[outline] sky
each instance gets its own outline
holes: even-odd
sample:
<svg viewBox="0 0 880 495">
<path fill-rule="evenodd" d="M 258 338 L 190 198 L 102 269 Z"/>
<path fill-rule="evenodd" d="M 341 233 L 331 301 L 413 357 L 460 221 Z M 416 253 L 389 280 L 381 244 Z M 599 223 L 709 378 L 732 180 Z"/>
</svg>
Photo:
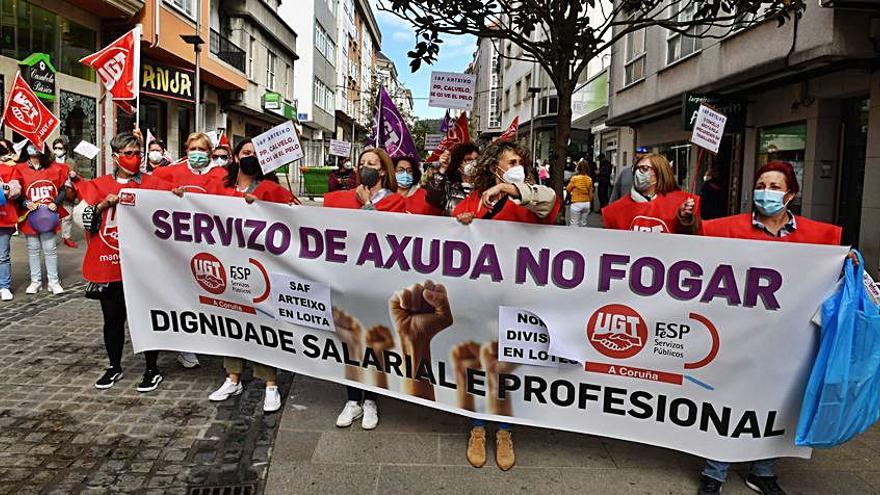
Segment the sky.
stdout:
<svg viewBox="0 0 880 495">
<path fill-rule="evenodd" d="M 427 107 L 427 100 L 431 71 L 462 72 L 466 69 L 476 48 L 476 38 L 472 36 L 440 36 L 443 40 L 437 61 L 432 65 L 423 64 L 416 73 L 412 74 L 407 53 L 415 46 L 415 35 L 411 25 L 391 14 L 378 9 L 379 0 L 370 0 L 382 37 L 381 51 L 390 59 L 395 62 L 400 81 L 413 92 L 414 104 L 414 114 L 422 119 L 443 117 L 445 109 Z"/>
</svg>

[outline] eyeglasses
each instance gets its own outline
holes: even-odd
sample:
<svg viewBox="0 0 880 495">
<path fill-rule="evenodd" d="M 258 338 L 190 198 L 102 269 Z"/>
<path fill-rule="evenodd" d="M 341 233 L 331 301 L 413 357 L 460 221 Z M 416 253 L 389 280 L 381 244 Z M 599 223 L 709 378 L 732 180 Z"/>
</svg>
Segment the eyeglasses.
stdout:
<svg viewBox="0 0 880 495">
<path fill-rule="evenodd" d="M 57 152 L 64 152 L 64 148 L 54 148 L 54 151 Z"/>
<path fill-rule="evenodd" d="M 142 153 L 141 152 L 140 150 L 130 150 L 126 151 L 121 151 L 116 154 L 124 156 L 128 157 L 132 157 L 135 156 L 140 157 Z"/>
<path fill-rule="evenodd" d="M 647 165 L 638 165 L 637 167 L 636 165 L 636 170 L 640 171 L 645 173 L 652 170 L 655 170 L 653 166 Z"/>
<path fill-rule="evenodd" d="M 220 159 L 228 160 L 229 159 L 229 155 L 225 154 L 214 154 L 210 156 L 212 157 L 211 158 L 215 160 Z"/>
</svg>

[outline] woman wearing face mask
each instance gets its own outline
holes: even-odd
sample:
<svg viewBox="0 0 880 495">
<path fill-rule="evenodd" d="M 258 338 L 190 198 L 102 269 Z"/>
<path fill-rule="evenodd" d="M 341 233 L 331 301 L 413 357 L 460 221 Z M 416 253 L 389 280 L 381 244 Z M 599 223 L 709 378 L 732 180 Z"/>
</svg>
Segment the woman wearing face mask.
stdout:
<svg viewBox="0 0 880 495">
<path fill-rule="evenodd" d="M 533 183 L 536 171 L 530 163 L 528 150 L 515 142 L 497 142 L 490 145 L 479 158 L 473 170 L 474 190 L 455 208 L 453 215 L 464 225 L 470 224 L 475 218 L 510 221 L 535 224 L 539 223 L 548 224 L 553 223 L 561 206 L 553 189 Z M 482 467 L 486 461 L 486 422 L 472 418 L 466 456 L 472 467 Z M 509 470 L 515 465 L 515 454 L 510 425 L 506 423 L 499 423 L 496 435 L 496 463 L 501 470 Z"/>
<path fill-rule="evenodd" d="M 394 166 L 391 159 L 383 149 L 375 148 L 361 152 L 356 170 L 360 184 L 353 190 L 332 192 L 324 195 L 324 207 L 396 212 L 401 213 L 405 212 L 405 198 L 394 192 L 399 188 L 396 182 Z M 365 430 L 371 430 L 377 427 L 379 419 L 377 404 L 377 394 L 348 385 L 347 390 L 347 401 L 342 411 L 337 418 L 336 426 L 341 428 L 348 427 L 357 419 L 362 417 L 361 427 Z M 348 374 L 349 379 L 355 379 L 356 375 Z M 362 342 L 351 342 L 356 346 Z"/>
<path fill-rule="evenodd" d="M 13 299 L 13 295 L 11 291 L 12 278 L 10 250 L 11 238 L 16 229 L 18 218 L 16 204 L 21 192 L 22 177 L 15 165 L 13 144 L 8 140 L 0 139 L 0 300 L 9 301 Z"/>
<path fill-rule="evenodd" d="M 753 212 L 704 221 L 703 235 L 718 237 L 800 243 L 840 245 L 842 232 L 841 227 L 794 215 L 788 208 L 799 191 L 799 187 L 794 169 L 790 163 L 776 161 L 767 164 L 757 171 L 753 194 Z M 785 494 L 777 482 L 775 474 L 775 459 L 768 459 L 753 462 L 746 483 L 748 487 L 759 493 Z M 707 460 L 700 481 L 700 494 L 719 494 L 725 480 L 730 464 L 725 462 Z"/>
<path fill-rule="evenodd" d="M 110 174 L 89 181 L 77 180 L 74 184 L 82 201 L 76 210 L 77 222 L 82 221 L 82 226 L 89 240 L 82 266 L 83 278 L 90 283 L 86 293 L 87 297 L 99 300 L 104 320 L 103 332 L 105 346 L 109 360 L 109 366 L 95 384 L 97 389 L 106 389 L 111 387 L 123 377 L 121 362 L 125 340 L 125 324 L 127 316 L 118 253 L 118 240 L 115 224 L 116 206 L 119 201 L 118 195 L 123 188 L 135 188 L 159 190 L 169 190 L 171 185 L 153 176 L 140 173 L 142 143 L 131 133 L 125 132 L 114 137 L 110 144 L 114 169 Z M 156 389 L 163 378 L 157 366 L 158 351 L 148 351 L 144 353 L 146 367 L 142 380 L 137 387 L 138 392 L 148 392 Z"/>
<path fill-rule="evenodd" d="M 61 219 L 61 235 L 62 241 L 67 247 L 75 249 L 78 248 L 78 244 L 71 238 L 72 230 L 72 217 L 68 215 Z M 66 140 L 62 138 L 56 138 L 53 142 L 53 150 L 56 163 L 63 164 L 67 164 L 67 147 Z M 76 175 L 74 171 L 70 170 L 68 180 L 65 184 L 65 197 L 63 201 L 62 206 L 69 212 L 73 210 L 75 198 L 75 191 L 69 179 Z"/>
<path fill-rule="evenodd" d="M 418 159 L 410 157 L 396 157 L 393 162 L 395 167 L 395 176 L 398 186 L 397 193 L 403 197 L 405 201 L 407 213 L 429 215 L 443 215 L 442 210 L 431 205 L 426 200 L 426 191 L 420 186 L 421 174 L 420 165 Z"/>
<path fill-rule="evenodd" d="M 657 154 L 649 154 L 641 157 L 635 167 L 632 189 L 628 195 L 621 198 L 602 209 L 602 215 L 605 228 L 612 229 L 660 233 L 697 234 L 700 228 L 700 204 L 699 197 L 680 190 L 676 184 L 673 170 L 665 157 Z"/>
<path fill-rule="evenodd" d="M 346 159 L 339 163 L 336 170 L 329 173 L 328 180 L 328 191 L 331 192 L 343 190 L 349 190 L 354 189 L 357 185 L 357 177 L 353 170 L 352 162 L 348 159 Z"/>
<path fill-rule="evenodd" d="M 19 229 L 26 236 L 27 242 L 31 282 L 26 290 L 26 294 L 36 294 L 42 287 L 42 270 L 40 254 L 41 250 L 45 261 L 48 282 L 47 287 L 53 294 L 60 294 L 64 292 L 60 284 L 58 269 L 56 233 L 60 230 L 60 224 L 55 226 L 54 230 L 47 232 L 37 232 L 25 217 L 39 208 L 46 208 L 52 212 L 56 212 L 62 219 L 69 214 L 62 206 L 69 174 L 69 169 L 66 165 L 55 162 L 54 157 L 37 149 L 33 144 L 29 143 L 22 151 L 21 160 L 16 166 L 22 177 L 22 208 Z"/>
<path fill-rule="evenodd" d="M 455 146 L 448 155 L 448 160 L 442 157 L 440 168 L 430 176 L 426 183 L 426 200 L 432 207 L 442 210 L 446 216 L 451 216 L 455 208 L 472 190 L 472 178 L 479 153 L 479 149 L 476 144 L 468 142 Z"/>
<path fill-rule="evenodd" d="M 150 173 L 159 168 L 167 166 L 171 164 L 166 155 L 166 148 L 163 141 L 154 138 L 148 145 L 148 154 L 145 166 L 145 172 Z"/>
<path fill-rule="evenodd" d="M 225 165 L 229 160 L 231 154 L 227 148 L 219 147 L 212 153 L 213 146 L 209 137 L 205 133 L 191 133 L 186 142 L 187 157 L 184 163 L 158 168 L 153 173 L 156 177 L 172 184 L 175 193 L 192 192 L 214 194 L 220 194 L 223 187 L 223 181 L 227 174 Z"/>
<path fill-rule="evenodd" d="M 224 194 L 231 196 L 244 197 L 249 204 L 256 200 L 287 204 L 300 204 L 292 193 L 278 184 L 274 174 L 270 178 L 263 174 L 250 139 L 245 139 L 237 144 L 233 154 L 235 158 L 228 166 L 228 174 L 224 183 Z M 218 390 L 209 395 L 209 400 L 219 402 L 242 393 L 243 387 L 240 382 L 240 377 L 244 369 L 244 359 L 224 356 L 224 367 L 227 372 L 227 378 Z M 281 398 L 276 382 L 278 369 L 253 362 L 254 377 L 265 381 L 264 412 L 274 412 L 280 409 L 282 404 Z"/>
</svg>

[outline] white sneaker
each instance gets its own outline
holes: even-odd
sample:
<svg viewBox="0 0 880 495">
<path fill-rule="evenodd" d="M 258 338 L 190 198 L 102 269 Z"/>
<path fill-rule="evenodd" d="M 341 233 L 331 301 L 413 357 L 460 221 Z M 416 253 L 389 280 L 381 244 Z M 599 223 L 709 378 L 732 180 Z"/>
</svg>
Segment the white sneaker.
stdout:
<svg viewBox="0 0 880 495">
<path fill-rule="evenodd" d="M 222 386 L 216 391 L 209 395 L 209 400 L 217 402 L 224 401 L 230 397 L 242 394 L 243 388 L 239 381 L 239 383 L 232 382 L 228 377 Z"/>
<path fill-rule="evenodd" d="M 363 408 L 355 401 L 347 401 L 343 410 L 339 415 L 336 422 L 336 426 L 341 428 L 348 427 L 357 419 L 363 415 Z"/>
<path fill-rule="evenodd" d="M 41 290 L 42 286 L 42 285 L 41 281 L 32 281 L 28 287 L 26 289 L 26 294 L 36 294 Z"/>
<path fill-rule="evenodd" d="M 47 284 L 47 288 L 51 291 L 53 295 L 56 295 L 64 293 L 64 290 L 58 281 L 55 282 L 50 282 Z"/>
<path fill-rule="evenodd" d="M 277 386 L 270 387 L 266 387 L 265 395 L 264 404 L 263 408 L 264 412 L 273 412 L 278 411 L 281 407 L 281 398 L 280 393 Z"/>
<path fill-rule="evenodd" d="M 178 354 L 177 360 L 180 365 L 187 369 L 191 369 L 196 367 L 200 364 L 196 354 L 187 352 L 182 352 Z"/>
<path fill-rule="evenodd" d="M 13 296 L 12 292 L 8 289 L 3 288 L 5 289 L 0 289 L 0 300 L 5 301 L 9 301 L 13 300 Z"/>
<path fill-rule="evenodd" d="M 362 429 L 367 430 L 371 430 L 377 427 L 379 420 L 377 405 L 375 401 L 371 400 L 365 400 L 363 404 L 363 408 Z"/>
</svg>

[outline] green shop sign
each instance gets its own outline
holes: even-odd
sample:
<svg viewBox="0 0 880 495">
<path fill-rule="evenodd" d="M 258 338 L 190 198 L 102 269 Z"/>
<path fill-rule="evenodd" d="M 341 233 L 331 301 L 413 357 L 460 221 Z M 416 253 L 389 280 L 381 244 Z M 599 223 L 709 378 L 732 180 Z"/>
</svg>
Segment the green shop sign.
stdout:
<svg viewBox="0 0 880 495">
<path fill-rule="evenodd" d="M 265 92 L 262 97 L 262 105 L 263 109 L 269 112 L 280 116 L 290 120 L 296 121 L 297 114 L 295 106 L 290 104 L 285 101 L 281 94 L 274 92 Z"/>
<path fill-rule="evenodd" d="M 37 96 L 42 100 L 51 101 L 55 101 L 56 75 L 57 71 L 51 62 L 51 56 L 45 53 L 34 53 L 29 56 L 20 62 L 23 77 Z"/>
</svg>

